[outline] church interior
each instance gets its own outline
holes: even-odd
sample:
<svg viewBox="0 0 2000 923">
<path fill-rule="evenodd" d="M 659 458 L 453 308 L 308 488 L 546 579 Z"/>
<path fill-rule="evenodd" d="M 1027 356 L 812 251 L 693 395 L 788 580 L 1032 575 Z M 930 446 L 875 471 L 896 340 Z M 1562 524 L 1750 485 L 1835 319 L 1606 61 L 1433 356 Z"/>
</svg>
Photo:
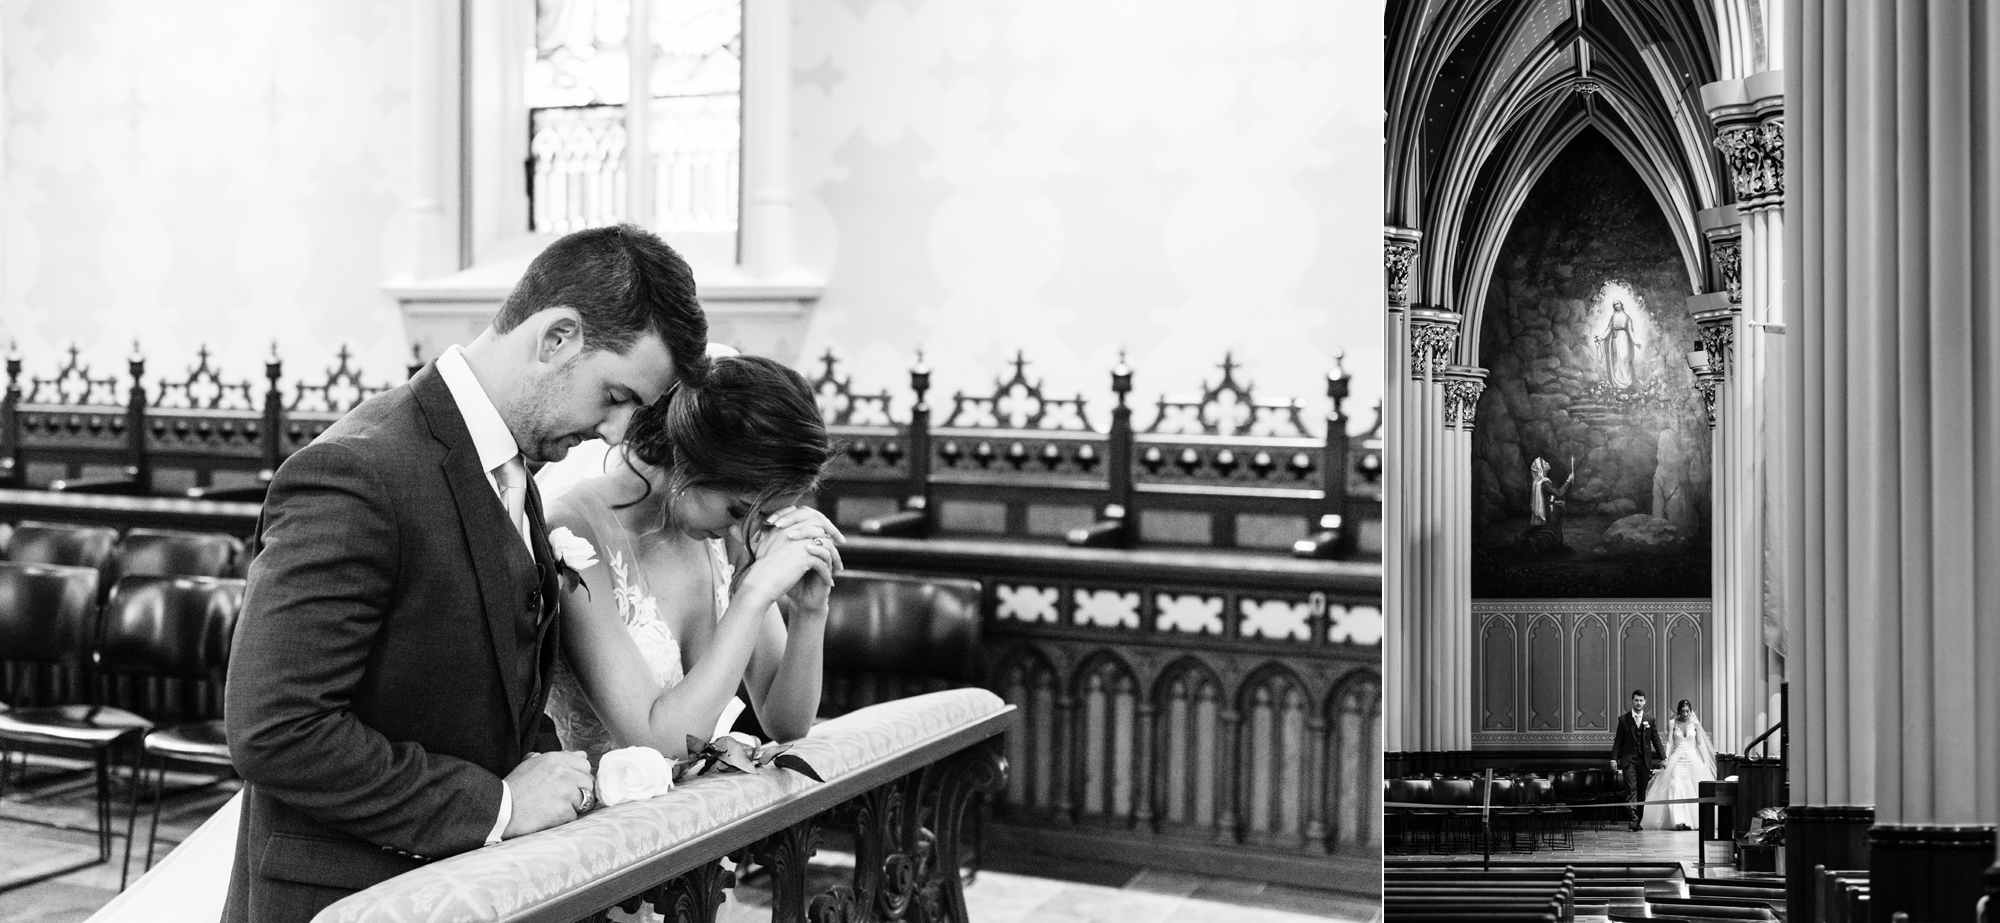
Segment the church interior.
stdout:
<svg viewBox="0 0 2000 923">
<path fill-rule="evenodd" d="M 2000 817 L 2000 594 L 1996 594 L 2000 327 L 1993 306 L 2000 20 L 1987 4 L 1790 0 L 1390 0 L 1385 18 L 1385 578 L 1385 897 L 1389 919 L 1493 919 L 1543 908 L 1608 919 L 1989 920 L 2000 900 L 1994 829 Z"/>
<path fill-rule="evenodd" d="M 0 6 L 0 333 L 6 349 L 0 457 L 0 921 L 218 919 L 222 887 L 189 857 L 240 787 L 220 723 L 230 642 L 273 473 L 367 399 L 399 389 L 482 332 L 530 262 L 563 233 L 627 222 L 659 234 L 691 264 L 713 343 L 789 365 L 812 386 L 835 451 L 814 504 L 847 534 L 827 631 L 821 723 L 800 745 L 822 782 L 774 770 L 703 776 L 682 787 L 710 814 L 674 813 L 680 790 L 424 866 L 346 899 L 338 919 L 925 919 L 1129 921 L 1374 919 L 1380 906 L 1382 749 L 1465 751 L 1458 738 L 1397 736 L 1383 676 L 1385 553 L 1402 514 L 1385 506 L 1385 458 L 1415 390 L 1376 310 L 1381 3 L 891 0 L 13 0 Z M 1644 256 L 1684 251 L 1702 230 L 1656 217 Z M 544 496 L 589 473 L 590 445 L 536 476 Z M 1626 277 L 1660 314 L 1679 265 Z M 1592 135 L 1579 168 L 1618 172 L 1619 149 Z M 1707 429 L 1687 424 L 1680 450 L 1691 467 L 1707 458 Z"/>
</svg>

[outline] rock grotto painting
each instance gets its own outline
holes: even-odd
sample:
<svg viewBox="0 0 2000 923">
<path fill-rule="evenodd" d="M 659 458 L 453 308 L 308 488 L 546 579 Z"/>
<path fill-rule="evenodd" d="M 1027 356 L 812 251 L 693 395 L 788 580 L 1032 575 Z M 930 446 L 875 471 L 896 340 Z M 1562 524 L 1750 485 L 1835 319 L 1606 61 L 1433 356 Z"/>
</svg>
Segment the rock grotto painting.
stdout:
<svg viewBox="0 0 2000 923">
<path fill-rule="evenodd" d="M 1704 597 L 1710 594 L 1710 436 L 1685 358 L 1698 336 L 1683 303 L 1690 291 L 1682 257 L 1654 198 L 1614 147 L 1587 130 L 1551 165 L 1518 214 L 1501 251 L 1481 321 L 1479 364 L 1490 370 L 1473 433 L 1473 596 L 1484 598 Z"/>
</svg>

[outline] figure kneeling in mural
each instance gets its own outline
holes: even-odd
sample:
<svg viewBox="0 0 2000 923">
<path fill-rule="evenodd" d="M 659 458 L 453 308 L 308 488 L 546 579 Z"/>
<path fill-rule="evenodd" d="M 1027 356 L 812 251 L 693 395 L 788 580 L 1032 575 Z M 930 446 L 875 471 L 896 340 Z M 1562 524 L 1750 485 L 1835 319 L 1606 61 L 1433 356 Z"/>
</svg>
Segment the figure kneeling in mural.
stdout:
<svg viewBox="0 0 2000 923">
<path fill-rule="evenodd" d="M 1530 520 L 1528 529 L 1515 538 L 1516 547 L 1526 554 L 1539 557 L 1556 553 L 1567 548 L 1563 534 L 1562 523 L 1567 491 L 1575 476 L 1574 461 L 1572 457 L 1569 475 L 1560 486 L 1555 485 L 1550 476 L 1551 464 L 1545 459 L 1537 456 L 1531 463 Z"/>
<path fill-rule="evenodd" d="M 1669 722 L 1666 758 L 1660 771 L 1655 773 L 1645 795 L 1648 806 L 1643 822 L 1643 829 L 1690 830 L 1698 824 L 1698 805 L 1686 800 L 1698 798 L 1700 782 L 1714 781 L 1714 750 L 1688 699 L 1678 701 L 1674 719 Z M 1681 802 L 1664 804 L 1658 802 Z"/>
</svg>

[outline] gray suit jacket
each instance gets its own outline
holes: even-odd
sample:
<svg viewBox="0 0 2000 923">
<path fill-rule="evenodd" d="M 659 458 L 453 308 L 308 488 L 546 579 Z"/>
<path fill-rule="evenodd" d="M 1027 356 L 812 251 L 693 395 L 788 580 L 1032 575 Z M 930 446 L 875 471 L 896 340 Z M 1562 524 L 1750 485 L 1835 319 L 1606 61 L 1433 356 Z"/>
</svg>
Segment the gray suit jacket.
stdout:
<svg viewBox="0 0 2000 923">
<path fill-rule="evenodd" d="M 543 711 L 547 677 L 558 648 L 555 612 L 558 585 L 537 495 L 531 487 L 528 510 L 535 553 L 520 540 L 489 482 L 449 389 L 433 366 L 355 409 L 280 467 L 270 487 L 230 661 L 225 711 L 236 768 L 248 784 L 224 921 L 304 922 L 336 899 L 432 860 L 480 847 L 497 819 L 504 777 L 529 751 L 560 749 Z"/>
</svg>

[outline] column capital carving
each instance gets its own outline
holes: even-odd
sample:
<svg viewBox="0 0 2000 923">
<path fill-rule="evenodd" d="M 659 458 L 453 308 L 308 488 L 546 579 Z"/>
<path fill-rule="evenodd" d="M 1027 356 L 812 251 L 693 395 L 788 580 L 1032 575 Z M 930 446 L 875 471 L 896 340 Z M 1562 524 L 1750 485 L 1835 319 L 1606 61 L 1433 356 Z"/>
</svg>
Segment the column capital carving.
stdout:
<svg viewBox="0 0 2000 923">
<path fill-rule="evenodd" d="M 1686 304 L 1687 310 L 1695 321 L 1702 348 L 1708 355 L 1707 369 L 1720 381 L 1725 380 L 1733 353 L 1734 325 L 1741 308 L 1724 293 L 1709 293 L 1688 298 Z"/>
<path fill-rule="evenodd" d="M 1711 284 L 1719 283 L 1727 293 L 1732 304 L 1740 305 L 1742 301 L 1742 274 L 1741 270 L 1742 228 L 1740 224 L 1705 229 L 1711 263 L 1718 279 L 1712 280 Z"/>
<path fill-rule="evenodd" d="M 1739 80 L 1720 81 L 1703 86 L 1701 96 L 1716 133 L 1715 146 L 1722 153 L 1731 173 L 1737 204 L 1747 211 L 1782 206 L 1784 195 L 1784 101 L 1781 72 L 1764 72 Z"/>
<path fill-rule="evenodd" d="M 1418 257 L 1421 232 L 1409 228 L 1385 227 L 1384 241 L 1385 293 L 1390 309 L 1406 309 L 1410 302 L 1410 279 Z"/>
<path fill-rule="evenodd" d="M 1716 408 L 1717 390 L 1723 379 L 1722 375 L 1712 369 L 1696 371 L 1694 387 L 1701 397 L 1707 424 L 1712 430 L 1717 426 Z"/>
<path fill-rule="evenodd" d="M 1445 369 L 1442 376 L 1445 389 L 1445 424 L 1447 428 L 1455 428 L 1468 432 L 1472 430 L 1479 400 L 1485 387 L 1486 369 L 1466 366 L 1450 366 Z"/>
<path fill-rule="evenodd" d="M 1462 315 L 1453 312 L 1432 308 L 1418 308 L 1410 311 L 1410 368 L 1413 381 L 1440 378 L 1446 370 L 1457 342 Z"/>
</svg>

